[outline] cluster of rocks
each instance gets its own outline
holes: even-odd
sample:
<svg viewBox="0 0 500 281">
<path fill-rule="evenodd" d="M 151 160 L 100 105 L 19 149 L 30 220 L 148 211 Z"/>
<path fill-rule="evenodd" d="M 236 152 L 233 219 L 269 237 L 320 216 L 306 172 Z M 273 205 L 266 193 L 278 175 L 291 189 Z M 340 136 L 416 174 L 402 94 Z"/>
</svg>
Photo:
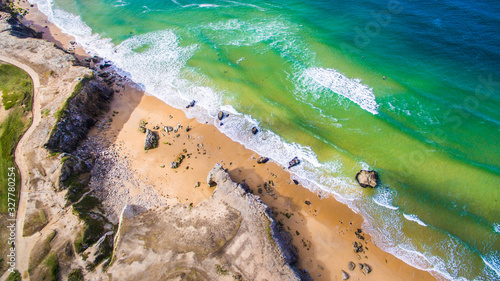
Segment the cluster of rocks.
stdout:
<svg viewBox="0 0 500 281">
<path fill-rule="evenodd" d="M 354 253 L 360 253 L 364 251 L 363 246 L 362 244 L 357 242 L 356 240 L 355 242 L 353 242 Z"/>
<path fill-rule="evenodd" d="M 158 194 L 153 186 L 140 179 L 132 170 L 128 159 L 121 155 L 124 150 L 122 149 L 123 143 L 119 145 L 111 144 L 103 137 L 99 136 L 94 136 L 87 139 L 77 151 L 76 155 L 80 157 L 84 154 L 93 154 L 95 158 L 91 172 L 91 178 L 89 185 L 92 195 L 100 199 L 108 214 L 113 214 L 111 219 L 116 220 L 119 214 L 126 204 L 134 204 L 139 205 L 147 209 L 159 206 L 165 206 L 167 203 L 167 198 Z M 131 186 L 140 192 L 136 194 L 129 193 Z"/>
<path fill-rule="evenodd" d="M 197 101 L 193 100 L 186 106 L 186 109 L 190 108 L 195 106 L 196 102 Z"/>
<path fill-rule="evenodd" d="M 362 231 L 361 229 L 357 229 L 355 232 L 356 237 L 361 240 L 363 240 L 366 238 L 362 235 Z"/>
<path fill-rule="evenodd" d="M 179 167 L 182 162 L 185 158 L 185 155 L 183 154 L 181 154 L 176 160 L 170 163 L 170 167 L 173 169 L 175 169 Z"/>
<path fill-rule="evenodd" d="M 366 263 L 359 263 L 358 266 L 359 270 L 364 274 L 367 275 L 371 273 L 372 271 L 372 267 Z M 350 261 L 347 268 L 348 268 L 349 271 L 354 271 L 356 268 L 356 264 L 352 261 Z M 346 271 L 342 270 L 341 274 L 342 278 L 342 280 L 346 280 L 350 279 L 350 276 Z"/>
</svg>

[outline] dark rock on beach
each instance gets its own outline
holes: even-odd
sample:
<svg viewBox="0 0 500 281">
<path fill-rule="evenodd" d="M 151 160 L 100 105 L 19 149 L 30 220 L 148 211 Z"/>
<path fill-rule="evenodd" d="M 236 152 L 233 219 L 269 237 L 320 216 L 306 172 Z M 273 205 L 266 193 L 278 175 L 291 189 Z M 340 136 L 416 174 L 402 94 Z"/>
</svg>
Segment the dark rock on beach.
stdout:
<svg viewBox="0 0 500 281">
<path fill-rule="evenodd" d="M 227 115 L 225 112 L 221 111 L 219 111 L 218 116 L 219 121 L 220 121 L 226 117 Z"/>
<path fill-rule="evenodd" d="M 359 244 L 357 241 L 353 243 L 353 249 L 355 253 L 358 253 L 363 252 L 363 246 L 360 242 Z"/>
<path fill-rule="evenodd" d="M 363 273 L 366 274 L 366 275 L 371 273 L 372 271 L 372 270 L 371 266 L 365 263 L 364 262 L 362 269 Z"/>
<path fill-rule="evenodd" d="M 350 277 L 348 273 L 343 270 L 342 271 L 342 280 L 348 280 Z"/>
<path fill-rule="evenodd" d="M 155 132 L 148 129 L 147 128 L 146 135 L 144 145 L 144 149 L 147 150 L 155 148 L 158 146 L 159 135 Z"/>
<path fill-rule="evenodd" d="M 251 130 L 254 135 L 258 133 L 259 130 L 255 127 L 254 126 Z"/>
<path fill-rule="evenodd" d="M 80 82 L 81 87 L 68 99 L 65 106 L 57 114 L 58 121 L 53 130 L 45 146 L 52 151 L 70 153 L 74 151 L 83 139 L 85 139 L 91 127 L 95 125 L 99 116 L 107 109 L 110 101 L 113 96 L 113 91 L 102 81 L 96 78 L 86 78 Z"/>
<path fill-rule="evenodd" d="M 356 174 L 356 179 L 360 186 L 364 188 L 369 187 L 374 188 L 377 186 L 379 177 L 377 172 L 372 170 L 370 171 L 366 170 L 362 170 Z"/>
<path fill-rule="evenodd" d="M 172 132 L 174 130 L 173 127 L 169 126 L 164 126 L 164 130 L 168 133 Z"/>
<path fill-rule="evenodd" d="M 356 267 L 356 264 L 354 262 L 350 261 L 348 265 L 348 269 L 349 271 L 353 271 Z"/>
<path fill-rule="evenodd" d="M 260 157 L 257 159 L 257 163 L 259 164 L 263 164 L 268 162 L 269 160 L 269 158 L 267 157 Z"/>
<path fill-rule="evenodd" d="M 288 167 L 289 169 L 300 164 L 302 162 L 297 158 L 299 157 L 294 157 L 289 163 L 289 167 Z"/>
</svg>

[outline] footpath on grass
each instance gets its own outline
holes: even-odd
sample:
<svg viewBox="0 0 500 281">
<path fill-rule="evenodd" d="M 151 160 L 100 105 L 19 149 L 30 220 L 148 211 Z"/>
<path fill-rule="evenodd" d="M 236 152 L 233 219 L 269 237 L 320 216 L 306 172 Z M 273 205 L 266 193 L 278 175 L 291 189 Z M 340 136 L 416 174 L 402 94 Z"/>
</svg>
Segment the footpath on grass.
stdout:
<svg viewBox="0 0 500 281">
<path fill-rule="evenodd" d="M 25 152 L 26 146 L 25 141 L 32 133 L 40 121 L 41 117 L 39 112 L 40 106 L 40 101 L 36 94 L 40 85 L 38 74 L 28 66 L 10 58 L 0 55 L 0 62 L 4 62 L 22 70 L 29 75 L 32 91 L 29 95 L 25 93 L 7 93 L 5 88 L 1 90 L 3 95 L 2 99 L 4 108 L 8 107 L 8 114 L 2 122 L 0 132 L 1 144 L 1 181 L 2 185 L 1 192 L 1 213 L 2 219 L 0 223 L 2 226 L 1 236 L 11 237 L 14 233 L 15 245 L 15 252 L 14 256 L 16 267 L 22 271 L 27 269 L 27 264 L 22 261 L 28 261 L 29 251 L 23 251 L 27 246 L 22 235 L 22 230 L 26 209 L 26 201 L 23 195 L 27 190 L 27 183 L 21 180 L 27 178 L 26 159 L 22 156 Z M 0 247 L 2 253 L 2 257 L 7 257 L 10 250 L 9 244 L 3 243 Z M 9 270 L 7 261 L 2 263 L 2 274 Z M 9 182 L 11 182 L 14 177 L 15 189 L 9 189 Z M 17 80 L 21 74 L 17 74 L 10 79 L 23 83 L 22 80 Z M 28 85 L 22 85 L 15 90 L 25 90 Z M 14 193 L 13 197 L 14 201 L 9 203 L 9 195 Z M 15 222 L 11 230 L 7 226 L 2 224 L 11 224 Z M 10 68 L 9 74 L 17 73 Z M 15 175 L 11 177 L 12 171 L 10 170 L 15 170 Z M 26 268 L 23 267 L 24 263 Z"/>
</svg>

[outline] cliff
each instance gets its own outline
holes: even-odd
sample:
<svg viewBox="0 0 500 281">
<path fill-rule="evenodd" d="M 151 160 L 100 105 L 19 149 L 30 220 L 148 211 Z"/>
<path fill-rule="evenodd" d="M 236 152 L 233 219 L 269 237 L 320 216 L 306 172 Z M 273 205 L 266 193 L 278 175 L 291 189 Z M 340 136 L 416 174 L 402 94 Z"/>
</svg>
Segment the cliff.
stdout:
<svg viewBox="0 0 500 281">
<path fill-rule="evenodd" d="M 281 235 L 268 207 L 262 203 L 258 197 L 247 192 L 238 184 L 233 181 L 218 163 L 208 175 L 207 182 L 217 186 L 211 198 L 194 207 L 180 204 L 175 206 L 146 210 L 134 205 L 127 205 L 121 215 L 112 264 L 107 271 L 113 280 L 169 280 L 179 278 L 186 280 L 300 280 L 299 276 L 291 264 L 295 263 L 296 257 Z"/>
</svg>

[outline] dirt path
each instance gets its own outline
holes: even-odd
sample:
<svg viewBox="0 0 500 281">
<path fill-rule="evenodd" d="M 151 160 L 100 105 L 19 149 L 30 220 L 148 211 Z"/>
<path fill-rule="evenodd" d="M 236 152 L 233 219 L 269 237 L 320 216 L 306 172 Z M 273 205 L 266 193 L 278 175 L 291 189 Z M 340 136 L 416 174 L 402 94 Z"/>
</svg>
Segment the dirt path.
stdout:
<svg viewBox="0 0 500 281">
<path fill-rule="evenodd" d="M 25 133 L 17 145 L 15 153 L 15 161 L 19 169 L 19 172 L 21 176 L 21 184 L 19 196 L 16 227 L 16 267 L 22 275 L 28 268 L 29 255 L 38 235 L 34 235 L 30 237 L 23 237 L 23 227 L 25 218 L 27 202 L 27 198 L 26 194 L 29 192 L 29 188 L 27 180 L 28 178 L 27 160 L 24 155 L 29 146 L 25 144 L 35 129 L 39 125 L 41 118 L 40 110 L 41 112 L 40 101 L 38 91 L 40 84 L 39 76 L 33 69 L 26 65 L 10 58 L 6 57 L 0 55 L 0 61 L 6 62 L 22 69 L 29 74 L 33 81 L 34 88 L 33 95 L 33 105 L 32 110 L 33 122 L 29 129 Z M 4 280 L 9 272 L 8 272 L 0 279 Z"/>
</svg>

